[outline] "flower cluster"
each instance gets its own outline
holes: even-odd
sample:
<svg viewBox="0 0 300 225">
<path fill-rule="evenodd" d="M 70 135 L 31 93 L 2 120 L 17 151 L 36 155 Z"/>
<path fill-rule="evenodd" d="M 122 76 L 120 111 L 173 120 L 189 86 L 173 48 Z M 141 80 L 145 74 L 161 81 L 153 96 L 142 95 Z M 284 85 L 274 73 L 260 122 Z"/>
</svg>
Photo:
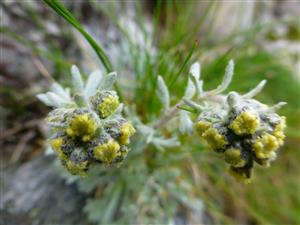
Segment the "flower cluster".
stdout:
<svg viewBox="0 0 300 225">
<path fill-rule="evenodd" d="M 115 91 L 109 90 L 105 87 L 101 86 L 101 83 L 106 83 L 106 86 L 111 87 L 112 77 L 102 78 L 101 74 L 97 74 L 101 78 L 96 78 L 95 74 L 91 74 L 84 90 L 79 90 L 83 88 L 81 77 L 77 68 L 73 67 L 71 71 L 73 76 L 74 86 L 78 90 L 72 99 L 68 92 L 63 89 L 57 83 L 52 89 L 56 92 L 51 92 L 37 96 L 47 104 L 52 100 L 54 95 L 58 100 L 60 96 L 64 104 L 57 106 L 56 104 L 56 109 L 50 112 L 47 118 L 48 123 L 53 127 L 54 134 L 50 140 L 50 145 L 66 168 L 71 174 L 76 175 L 84 176 L 91 165 L 97 163 L 111 164 L 121 162 L 126 156 L 128 152 L 128 145 L 130 141 L 130 137 L 136 132 L 131 123 L 121 116 L 122 106 L 119 101 L 119 97 Z M 47 105 L 55 106 L 52 103 Z"/>
<path fill-rule="evenodd" d="M 272 109 L 261 103 L 252 99 L 245 99 L 236 93 L 230 93 L 226 99 L 227 107 L 221 108 L 222 113 L 219 112 L 218 115 L 214 115 L 213 111 L 209 109 L 203 111 L 194 126 L 198 132 L 206 141 L 211 149 L 220 154 L 225 161 L 230 165 L 230 173 L 239 180 L 245 182 L 249 182 L 251 177 L 251 170 L 255 162 L 261 165 L 267 165 L 277 157 L 277 150 L 283 143 L 284 138 L 285 118 L 278 115 Z"/>
<path fill-rule="evenodd" d="M 201 105 L 191 100 L 195 91 L 193 88 L 189 99 L 184 99 L 185 104 L 198 113 L 197 119 L 193 126 L 198 133 L 207 143 L 209 147 L 220 155 L 230 166 L 230 172 L 236 179 L 245 183 L 250 182 L 252 170 L 255 162 L 260 165 L 269 166 L 270 162 L 276 159 L 278 148 L 283 145 L 284 140 L 285 118 L 278 115 L 275 111 L 286 103 L 282 102 L 272 107 L 270 107 L 252 98 L 261 91 L 267 81 L 262 81 L 259 85 L 246 94 L 240 95 L 234 91 L 226 95 L 221 94 L 228 86 L 231 80 L 233 73 L 233 61 L 229 62 L 222 84 L 212 91 L 203 92 L 202 87 L 202 80 L 199 81 L 200 75 L 200 65 L 194 64 L 191 69 L 191 75 L 194 83 L 198 92 L 198 101 L 202 102 Z"/>
</svg>

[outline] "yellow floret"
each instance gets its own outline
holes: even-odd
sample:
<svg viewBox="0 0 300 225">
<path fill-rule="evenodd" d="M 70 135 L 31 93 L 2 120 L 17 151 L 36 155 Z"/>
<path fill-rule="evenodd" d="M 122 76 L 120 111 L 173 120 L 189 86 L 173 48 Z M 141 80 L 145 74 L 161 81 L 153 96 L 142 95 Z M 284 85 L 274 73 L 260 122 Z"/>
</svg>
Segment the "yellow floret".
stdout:
<svg viewBox="0 0 300 225">
<path fill-rule="evenodd" d="M 52 148 L 56 153 L 61 160 L 66 160 L 67 158 L 66 154 L 62 151 L 61 147 L 63 142 L 63 138 L 58 138 L 50 140 L 50 144 Z"/>
<path fill-rule="evenodd" d="M 235 134 L 239 135 L 252 134 L 254 133 L 259 126 L 260 123 L 256 116 L 249 112 L 245 111 L 246 112 L 243 112 L 235 118 L 229 126 L 229 128 L 233 130 Z"/>
<path fill-rule="evenodd" d="M 216 129 L 211 127 L 208 130 L 203 133 L 202 137 L 208 142 L 209 146 L 213 149 L 219 149 L 225 147 L 226 143 L 227 145 L 228 143 L 225 138 L 225 137 L 220 134 Z"/>
<path fill-rule="evenodd" d="M 257 158 L 261 159 L 265 159 L 270 158 L 271 154 L 269 154 L 273 151 L 277 150 L 279 146 L 279 144 L 276 137 L 270 134 L 264 134 L 264 135 L 256 139 L 255 143 L 252 146 L 253 149 Z"/>
<path fill-rule="evenodd" d="M 66 165 L 67 170 L 72 174 L 75 175 L 85 176 L 88 174 L 85 171 L 88 165 L 88 162 L 86 161 L 78 163 L 76 163 L 70 160 L 67 160 L 65 165 Z"/>
<path fill-rule="evenodd" d="M 87 114 L 82 114 L 80 115 L 76 115 L 72 118 L 66 131 L 67 135 L 73 138 L 79 138 L 83 141 L 89 141 L 93 138 L 94 138 L 97 128 L 97 125 L 95 121 Z"/>
<path fill-rule="evenodd" d="M 283 145 L 285 136 L 284 131 L 284 130 L 286 127 L 286 119 L 285 117 L 281 117 L 280 123 L 276 125 L 274 130 L 273 134 L 277 139 L 278 142 L 280 146 Z"/>
<path fill-rule="evenodd" d="M 243 159 L 242 159 L 240 150 L 236 148 L 228 148 L 224 153 L 224 155 L 225 161 L 232 165 L 234 167 L 243 167 L 246 163 L 247 162 Z"/>
<path fill-rule="evenodd" d="M 111 163 L 116 157 L 120 155 L 119 148 L 120 150 L 120 146 L 116 141 L 112 140 L 109 140 L 107 143 L 99 145 L 100 146 L 95 147 L 93 151 L 94 153 L 95 158 L 102 161 L 103 162 L 107 163 Z"/>
<path fill-rule="evenodd" d="M 202 136 L 204 132 L 210 128 L 211 127 L 211 123 L 210 122 L 202 121 L 198 121 L 195 126 L 196 129 L 199 134 L 200 135 Z"/>
<path fill-rule="evenodd" d="M 121 144 L 125 144 L 125 145 L 129 144 L 130 140 L 129 138 L 137 131 L 135 129 L 130 122 L 127 122 L 123 124 L 121 128 L 121 135 L 119 139 L 119 141 Z"/>
<path fill-rule="evenodd" d="M 230 166 L 229 171 L 230 175 L 232 175 L 237 181 L 242 183 L 247 184 L 251 183 L 251 178 L 248 178 L 245 173 L 241 173 L 237 171 L 236 171 L 232 168 Z"/>
<path fill-rule="evenodd" d="M 113 96 L 111 95 L 103 99 L 103 101 L 99 104 L 98 108 L 101 118 L 105 118 L 109 116 L 116 110 L 119 105 L 119 101 L 117 96 Z"/>
</svg>

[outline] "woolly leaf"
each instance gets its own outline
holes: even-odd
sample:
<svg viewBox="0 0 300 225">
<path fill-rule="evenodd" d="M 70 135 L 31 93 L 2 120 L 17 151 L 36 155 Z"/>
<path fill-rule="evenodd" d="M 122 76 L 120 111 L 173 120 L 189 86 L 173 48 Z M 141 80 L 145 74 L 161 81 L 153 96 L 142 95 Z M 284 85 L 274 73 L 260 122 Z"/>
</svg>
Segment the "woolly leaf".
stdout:
<svg viewBox="0 0 300 225">
<path fill-rule="evenodd" d="M 53 103 L 53 106 L 58 108 L 59 107 L 63 107 L 69 102 L 67 101 L 63 98 L 56 94 L 52 92 L 47 92 L 46 95 L 47 95 L 49 100 Z"/>
<path fill-rule="evenodd" d="M 191 133 L 193 129 L 193 123 L 189 116 L 189 112 L 181 110 L 179 114 L 179 131 L 183 134 Z"/>
<path fill-rule="evenodd" d="M 198 81 L 200 78 L 200 73 L 201 67 L 199 63 L 197 62 L 193 64 L 190 69 L 190 74 L 196 78 Z"/>
<path fill-rule="evenodd" d="M 98 87 L 103 76 L 102 72 L 99 70 L 97 70 L 93 72 L 89 75 L 88 81 L 87 79 L 86 85 L 84 90 L 84 94 L 87 99 L 91 96 L 95 94 Z"/>
<path fill-rule="evenodd" d="M 56 107 L 56 103 L 54 102 L 52 102 L 52 100 L 48 98 L 49 97 L 45 94 L 38 94 L 37 97 L 40 101 L 44 103 L 45 105 L 53 107 L 53 106 Z"/>
<path fill-rule="evenodd" d="M 83 89 L 83 84 L 82 77 L 78 68 L 76 68 L 78 67 L 74 65 L 71 67 L 72 83 L 76 94 L 77 93 L 81 93 Z"/>
<path fill-rule="evenodd" d="M 158 137 L 153 137 L 152 142 L 155 146 L 158 149 L 162 151 L 166 148 L 170 148 L 175 147 L 180 145 L 180 143 L 176 137 L 171 138 L 167 139 L 162 138 Z"/>
<path fill-rule="evenodd" d="M 247 93 L 242 96 L 245 98 L 252 98 L 258 94 L 260 92 L 261 92 L 267 82 L 266 80 L 262 80 L 258 85 Z"/>
<path fill-rule="evenodd" d="M 159 98 L 159 99 L 163 106 L 163 110 L 164 112 L 168 110 L 170 103 L 170 98 L 168 89 L 162 77 L 160 76 L 158 76 L 157 84 L 157 88 L 156 93 Z"/>
<path fill-rule="evenodd" d="M 231 82 L 233 76 L 234 68 L 234 64 L 233 60 L 230 60 L 225 70 L 225 73 L 222 83 L 214 90 L 211 92 L 218 94 L 222 92 L 227 89 L 229 85 Z"/>
<path fill-rule="evenodd" d="M 67 101 L 71 101 L 71 99 L 69 93 L 63 89 L 63 88 L 60 84 L 56 83 L 53 83 L 51 86 L 51 91 L 63 98 Z"/>
<path fill-rule="evenodd" d="M 103 77 L 100 83 L 99 89 L 102 90 L 108 90 L 112 89 L 113 86 L 117 79 L 117 73 L 115 72 L 113 72 Z"/>
</svg>

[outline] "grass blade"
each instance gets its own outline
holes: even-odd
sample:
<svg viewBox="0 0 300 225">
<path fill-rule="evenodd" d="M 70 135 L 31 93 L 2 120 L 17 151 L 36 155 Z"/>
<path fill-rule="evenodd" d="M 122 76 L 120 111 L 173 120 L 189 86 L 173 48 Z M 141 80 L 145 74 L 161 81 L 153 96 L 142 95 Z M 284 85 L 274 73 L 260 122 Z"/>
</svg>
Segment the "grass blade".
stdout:
<svg viewBox="0 0 300 225">
<path fill-rule="evenodd" d="M 80 24 L 69 11 L 65 8 L 63 4 L 61 4 L 59 0 L 44 0 L 45 3 L 49 6 L 57 13 L 61 16 L 67 21 L 82 34 L 92 47 L 95 51 L 105 68 L 108 73 L 112 72 L 113 68 L 107 56 L 104 51 L 101 47 L 84 29 Z"/>
</svg>

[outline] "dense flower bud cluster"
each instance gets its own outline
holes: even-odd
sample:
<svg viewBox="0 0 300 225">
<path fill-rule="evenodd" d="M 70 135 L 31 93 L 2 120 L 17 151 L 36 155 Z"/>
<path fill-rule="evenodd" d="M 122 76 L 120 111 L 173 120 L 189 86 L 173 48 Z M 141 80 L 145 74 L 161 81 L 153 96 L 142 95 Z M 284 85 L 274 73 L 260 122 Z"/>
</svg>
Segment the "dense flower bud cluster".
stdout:
<svg viewBox="0 0 300 225">
<path fill-rule="evenodd" d="M 101 118 L 103 111 L 98 110 L 98 114 L 94 114 L 91 110 L 85 109 L 74 109 L 63 121 L 66 125 L 64 128 L 57 130 L 55 136 L 50 140 L 50 144 L 60 159 L 63 164 L 71 174 L 84 176 L 90 165 L 96 163 L 101 163 L 110 164 L 122 161 L 128 153 L 129 138 L 135 133 L 135 129 L 130 122 L 121 117 L 110 119 L 109 118 L 114 112 L 114 110 L 109 108 L 109 103 L 106 101 L 106 120 L 103 120 L 93 117 L 98 116 Z M 104 101 L 99 101 L 100 106 Z M 115 103 L 113 103 L 113 108 L 115 109 Z"/>
<path fill-rule="evenodd" d="M 119 98 L 115 91 L 104 91 L 102 92 L 97 92 L 96 95 L 92 96 L 91 99 L 91 103 L 95 111 L 97 111 L 100 117 L 101 118 L 105 118 L 109 116 L 116 110 L 119 105 Z"/>
<path fill-rule="evenodd" d="M 116 73 L 111 73 L 103 77 L 100 71 L 95 71 L 90 75 L 85 83 L 77 67 L 73 65 L 71 69 L 72 79 L 72 90 L 73 96 L 70 95 L 70 90 L 64 89 L 58 84 L 54 83 L 51 88 L 52 91 L 44 94 L 39 94 L 37 97 L 47 105 L 56 108 L 48 114 L 46 120 L 54 132 L 49 142 L 52 148 L 59 158 L 62 163 L 71 174 L 84 176 L 91 165 L 98 163 L 109 164 L 119 163 L 125 158 L 128 152 L 128 145 L 130 142 L 130 137 L 135 133 L 135 129 L 131 123 L 121 116 L 123 106 L 119 101 L 119 97 L 117 93 L 111 89 L 113 84 L 116 80 Z"/>
<path fill-rule="evenodd" d="M 269 107 L 253 99 L 245 98 L 233 92 L 223 99 L 224 103 L 220 108 L 206 108 L 200 115 L 195 125 L 196 130 L 207 142 L 211 149 L 220 154 L 225 161 L 230 165 L 230 173 L 239 180 L 246 183 L 250 181 L 252 168 L 255 162 L 261 165 L 267 165 L 277 157 L 277 149 L 283 144 L 284 138 L 285 118 L 278 115 L 272 107 Z"/>
</svg>

